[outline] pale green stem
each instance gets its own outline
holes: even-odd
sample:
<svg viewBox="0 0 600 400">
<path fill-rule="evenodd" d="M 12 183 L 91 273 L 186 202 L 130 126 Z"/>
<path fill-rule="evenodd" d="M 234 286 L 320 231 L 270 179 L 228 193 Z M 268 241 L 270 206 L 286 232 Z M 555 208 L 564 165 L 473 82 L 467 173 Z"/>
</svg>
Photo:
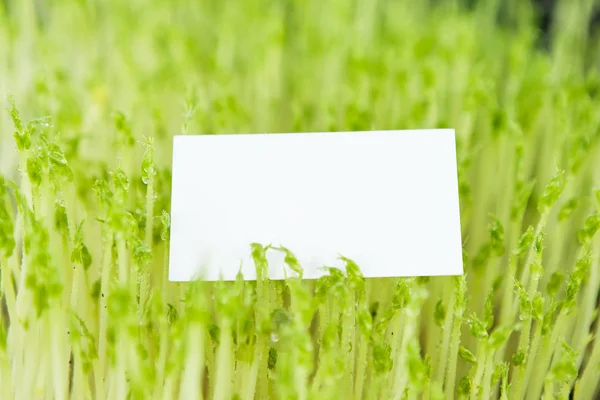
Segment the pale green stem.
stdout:
<svg viewBox="0 0 600 400">
<path fill-rule="evenodd" d="M 145 242 L 149 249 L 152 250 L 153 229 L 154 215 L 154 181 L 151 177 L 147 185 L 146 202 L 146 217 L 145 238 Z"/>
<path fill-rule="evenodd" d="M 45 396 L 54 398 L 55 388 L 53 380 L 55 359 L 53 357 L 53 348 L 54 346 L 52 334 L 41 335 L 40 331 L 49 332 L 53 332 L 47 321 L 48 317 L 47 313 L 40 318 L 40 319 L 36 321 L 34 328 L 37 337 L 35 338 L 41 343 L 37 346 L 51 351 L 40 351 L 38 360 L 36 360 L 39 370 L 36 381 L 34 385 L 33 393 L 34 397 L 40 397 Z"/>
<path fill-rule="evenodd" d="M 127 376 L 126 377 L 127 371 L 128 345 L 126 338 L 126 332 L 121 332 L 117 338 L 116 351 L 116 368 L 114 372 L 115 376 L 115 399 L 120 400 L 126 400 L 128 391 Z"/>
<path fill-rule="evenodd" d="M 439 382 L 443 382 L 445 377 L 448 363 L 448 357 L 449 345 L 451 338 L 454 318 L 454 314 L 453 310 L 455 305 L 456 298 L 453 294 L 447 307 L 447 312 L 442 329 L 443 335 L 442 341 L 438 349 L 439 358 L 436 363 L 436 367 L 435 380 Z"/>
<path fill-rule="evenodd" d="M 552 331 L 543 338 L 539 356 L 539 361 L 536 360 L 535 366 L 532 378 L 528 383 L 528 394 L 529 398 L 538 398 L 544 389 L 545 382 L 544 381 L 547 375 L 557 342 L 564 329 L 567 322 L 567 315 L 560 313 L 552 330 Z"/>
<path fill-rule="evenodd" d="M 414 322 L 416 317 L 412 310 L 406 309 L 406 314 L 405 323 L 404 323 L 400 350 L 396 353 L 396 357 L 394 361 L 395 376 L 392 385 L 394 388 L 392 393 L 393 399 L 398 400 L 401 398 L 404 393 L 408 383 L 408 372 L 406 366 L 406 356 L 408 347 L 415 334 L 415 326 Z"/>
<path fill-rule="evenodd" d="M 166 400 L 172 400 L 174 397 L 173 392 L 174 394 L 174 389 L 175 385 L 174 380 L 172 376 L 168 376 L 165 381 L 160 398 Z"/>
<path fill-rule="evenodd" d="M 107 327 L 107 301 L 109 293 L 109 287 L 112 262 L 112 246 L 113 240 L 110 234 L 105 243 L 101 275 L 101 286 L 99 318 L 100 320 L 98 340 L 99 341 L 98 354 L 98 361 L 95 370 L 95 389 L 99 399 L 106 399 L 105 386 L 107 382 L 105 380 L 107 351 L 107 339 L 106 335 Z"/>
<path fill-rule="evenodd" d="M 162 287 L 162 295 L 165 302 L 168 302 L 170 299 L 168 287 L 169 283 L 168 277 L 169 261 L 169 251 L 168 247 L 169 247 L 167 243 L 165 243 L 164 258 L 163 258 L 162 281 L 161 283 Z"/>
<path fill-rule="evenodd" d="M 319 366 L 321 364 L 322 356 L 321 357 L 322 349 L 322 339 L 328 325 L 329 325 L 331 316 L 329 308 L 327 302 L 323 302 L 325 303 L 319 306 L 319 332 L 318 343 L 319 347 L 318 362 Z"/>
<path fill-rule="evenodd" d="M 578 355 L 576 367 L 579 368 L 583 360 L 586 341 L 589 334 L 589 330 L 594 318 L 594 309 L 596 308 L 599 285 L 600 285 L 599 276 L 600 262 L 600 258 L 596 257 L 590 268 L 590 274 L 584 292 L 582 301 L 578 305 L 578 316 L 574 331 L 574 334 L 571 342 L 573 348 L 577 351 L 581 350 Z"/>
<path fill-rule="evenodd" d="M 491 394 L 491 381 L 493 370 L 494 357 L 492 353 L 486 354 L 486 360 L 485 371 L 483 377 L 482 390 L 482 394 L 481 399 L 489 399 Z M 488 353 L 489 350 L 484 351 Z"/>
<path fill-rule="evenodd" d="M 298 355 L 299 350 L 295 347 L 293 350 L 293 357 L 295 361 L 296 365 L 293 371 L 294 377 L 294 382 L 295 390 L 298 400 L 306 400 L 308 396 L 308 373 L 307 369 L 303 366 L 297 363 Z"/>
<path fill-rule="evenodd" d="M 157 368 L 157 375 L 155 393 L 160 393 L 160 389 L 162 388 L 165 383 L 166 367 L 168 352 L 169 342 L 168 325 L 167 318 L 163 316 L 160 321 L 160 329 L 159 333 L 160 339 L 160 347 L 158 356 L 156 364 Z"/>
<path fill-rule="evenodd" d="M 345 366 L 346 370 L 345 379 L 345 385 L 346 397 L 351 398 L 354 391 L 354 385 L 356 384 L 354 367 L 355 359 L 355 330 L 356 332 L 355 300 L 354 291 L 351 291 L 348 299 L 349 305 L 348 309 L 345 310 L 342 317 L 342 340 L 343 340 L 341 349 L 346 355 Z"/>
<path fill-rule="evenodd" d="M 143 315 L 148 298 L 150 289 L 149 276 L 148 272 L 143 269 L 146 267 L 141 266 L 137 266 L 139 273 L 139 302 L 137 308 L 137 316 L 140 321 L 143 319 Z"/>
<path fill-rule="evenodd" d="M 183 369 L 179 397 L 181 400 L 188 399 L 203 399 L 202 385 L 204 369 L 204 331 L 202 326 L 198 324 L 194 324 L 189 327 L 187 335 L 187 343 L 185 363 Z"/>
<path fill-rule="evenodd" d="M 367 338 L 362 335 L 359 335 L 358 340 L 359 344 L 358 353 L 358 359 L 356 365 L 356 378 L 354 395 L 354 399 L 361 400 L 363 397 L 365 383 L 366 379 L 367 355 L 369 347 Z"/>
<path fill-rule="evenodd" d="M 541 397 L 545 400 L 550 400 L 555 398 L 554 395 L 554 385 L 552 381 L 548 380 L 547 379 L 544 383 L 544 388 L 543 397 Z"/>
<path fill-rule="evenodd" d="M 49 312 L 48 323 L 52 340 L 52 353 L 51 353 L 53 365 L 52 372 L 52 376 L 54 388 L 54 399 L 59 400 L 66 399 L 68 394 L 68 378 L 67 373 L 69 370 L 69 364 L 66 339 L 66 320 L 64 312 L 60 309 L 53 307 Z"/>
<path fill-rule="evenodd" d="M 108 386 L 105 390 L 107 394 L 107 399 L 114 399 L 115 397 L 116 383 L 116 376 L 115 372 L 110 368 L 105 380 L 106 381 Z"/>
<path fill-rule="evenodd" d="M 561 385 L 561 388 L 559 394 L 559 399 L 569 400 L 569 395 L 571 391 L 571 382 L 566 382 Z"/>
<path fill-rule="evenodd" d="M 208 397 L 214 398 L 215 387 L 216 383 L 215 379 L 216 375 L 216 370 L 215 353 L 214 346 L 211 336 L 207 335 L 205 340 L 206 344 L 206 350 L 205 352 L 209 378 Z"/>
<path fill-rule="evenodd" d="M 86 378 L 82 370 L 81 363 L 82 363 L 81 356 L 81 349 L 79 343 L 75 343 L 72 347 L 73 355 L 73 372 L 72 387 L 69 396 L 70 399 L 85 399 L 89 398 L 84 394 L 83 385 L 84 387 L 84 381 Z"/>
<path fill-rule="evenodd" d="M 16 387 L 18 383 L 18 391 L 15 397 L 18 399 L 28 399 L 33 398 L 33 392 L 36 387 L 37 379 L 40 372 L 38 355 L 47 353 L 41 351 L 36 332 L 36 326 L 32 326 L 29 330 L 24 330 L 23 341 L 14 353 L 17 355 L 17 359 L 24 357 L 24 361 L 20 366 L 20 370 L 15 370 L 13 376 L 13 381 Z M 35 351 L 27 351 L 22 347 L 24 343 L 32 343 Z M 25 379 L 22 377 L 28 377 Z"/>
<path fill-rule="evenodd" d="M 146 203 L 146 216 L 145 239 L 146 247 L 152 252 L 154 212 L 154 183 L 153 178 L 150 178 L 147 186 Z M 150 274 L 146 267 L 139 266 L 139 270 L 140 292 L 139 291 L 140 298 L 138 312 L 138 318 L 141 318 L 150 290 Z"/>
<path fill-rule="evenodd" d="M 584 369 L 575 385 L 574 395 L 574 399 L 577 400 L 591 399 L 598 390 L 600 379 L 600 324 L 597 325 L 595 339 L 589 359 Z"/>
<path fill-rule="evenodd" d="M 116 237 L 117 245 L 117 252 L 119 268 L 119 277 L 120 283 L 124 285 L 128 283 L 129 281 L 128 253 L 125 239 L 122 237 L 122 233 L 117 233 L 117 239 Z"/>
<path fill-rule="evenodd" d="M 0 386 L 1 390 L 0 393 L 2 393 L 2 398 L 7 399 L 12 399 L 14 394 L 11 379 L 11 373 L 10 363 L 8 358 L 8 354 L 0 354 L 0 379 L 2 383 Z"/>
<path fill-rule="evenodd" d="M 509 262 L 508 273 L 504 281 L 503 288 L 501 312 L 500 321 L 499 320 L 500 325 L 505 326 L 513 322 L 514 318 L 513 310 L 512 306 L 513 304 L 514 280 L 516 276 L 517 266 L 518 261 L 516 255 L 511 255 Z M 504 349 L 503 347 L 500 353 L 504 354 Z"/>
<path fill-rule="evenodd" d="M 504 281 L 502 300 L 501 312 L 499 324 L 501 326 L 507 326 L 514 323 L 515 316 L 512 307 L 514 292 L 514 280 L 516 275 L 517 263 L 517 257 L 511 254 L 509 264 L 509 270 L 508 275 Z M 508 343 L 504 342 L 500 347 L 495 356 L 496 360 L 499 361 L 504 359 Z"/>
<path fill-rule="evenodd" d="M 534 242 L 532 242 L 525 262 L 519 278 L 519 282 L 525 286 L 529 284 L 530 272 L 530 266 L 534 261 L 536 256 L 534 246 Z M 535 230 L 534 237 L 534 241 L 540 234 L 545 227 L 549 215 L 549 211 L 541 215 L 540 221 L 539 221 Z M 511 311 L 511 315 L 517 315 L 519 307 L 519 300 L 517 296 L 513 302 Z M 508 318 L 509 320 L 512 318 Z"/>
<path fill-rule="evenodd" d="M 393 359 L 397 358 L 399 352 L 402 351 L 402 341 L 404 333 L 404 328 L 408 322 L 407 319 L 406 314 L 404 311 L 395 315 L 389 325 L 386 334 L 389 339 L 391 343 L 391 354 Z"/>
<path fill-rule="evenodd" d="M 236 360 L 236 366 L 234 380 L 234 396 L 236 395 L 240 397 L 247 396 L 244 392 L 245 389 L 248 384 L 247 382 L 249 373 L 252 366 L 252 362 Z M 238 352 L 237 345 L 234 354 Z"/>
<path fill-rule="evenodd" d="M 259 337 L 256 343 L 256 345 L 253 362 L 252 363 L 247 378 L 244 383 L 242 390 L 242 400 L 254 400 L 256 391 L 256 387 L 259 369 L 264 355 L 263 350 L 266 346 L 262 343 L 265 342 L 264 337 Z"/>
<path fill-rule="evenodd" d="M 81 283 L 81 270 L 83 266 L 76 265 L 74 275 L 72 281 L 71 287 L 70 306 L 75 313 L 79 315 L 79 290 Z"/>
<path fill-rule="evenodd" d="M 524 394 L 525 387 L 523 386 L 526 382 L 523 381 L 526 365 L 522 365 L 513 367 L 513 375 L 515 382 L 513 382 L 513 389 L 511 395 L 511 399 L 521 399 Z M 530 342 L 530 333 L 532 320 L 532 316 L 530 314 L 524 321 L 520 337 L 518 350 L 523 352 L 525 355 L 525 362 L 527 363 L 530 356 L 529 346 Z M 530 288 L 528 292 L 528 298 L 532 299 L 534 294 L 537 290 L 537 284 L 540 277 L 532 277 L 530 284 Z"/>
<path fill-rule="evenodd" d="M 368 400 L 385 398 L 387 398 L 382 396 L 382 389 L 385 383 L 386 376 L 385 375 L 382 375 L 378 376 L 374 376 L 372 379 L 372 385 L 370 385 L 367 398 Z"/>
<path fill-rule="evenodd" d="M 215 387 L 214 400 L 229 400 L 231 396 L 231 377 L 233 372 L 232 369 L 232 349 L 233 345 L 232 340 L 232 336 L 230 332 L 231 326 L 231 320 L 224 318 L 220 327 L 220 337 L 216 365 Z"/>
<path fill-rule="evenodd" d="M 455 389 L 456 373 L 458 354 L 460 343 L 462 320 L 462 315 L 457 315 L 453 311 L 454 320 L 450 344 L 449 354 L 448 369 L 445 380 L 445 389 L 444 394 L 446 399 L 454 399 L 455 393 Z"/>
<path fill-rule="evenodd" d="M 503 375 L 501 379 L 500 390 L 500 400 L 508 400 L 508 373 L 504 374 Z"/>
<path fill-rule="evenodd" d="M 534 333 L 530 349 L 529 354 L 526 358 L 525 365 L 525 369 L 523 377 L 518 379 L 523 382 L 529 384 L 533 370 L 538 367 L 536 362 L 539 353 L 541 338 L 542 327 L 542 323 L 538 320 Z M 526 387 L 522 394 L 526 397 L 528 392 Z"/>
<path fill-rule="evenodd" d="M 480 392 L 482 385 L 482 381 L 487 361 L 487 359 L 492 355 L 488 355 L 484 345 L 482 341 L 479 341 L 477 354 L 481 354 L 481 357 L 477 359 L 477 365 L 475 374 L 473 380 L 473 385 L 471 393 L 471 399 L 473 400 L 477 399 L 481 397 Z"/>
<path fill-rule="evenodd" d="M 441 337 L 444 332 L 442 327 L 438 328 L 433 326 L 431 329 L 426 329 L 422 330 L 423 340 L 425 344 L 424 351 L 428 354 L 435 354 L 440 345 Z M 441 293 L 442 295 L 441 299 L 444 305 L 448 304 L 452 296 L 452 292 L 444 291 L 443 286 L 444 282 L 439 277 L 434 278 L 428 283 L 428 287 L 431 292 L 435 294 Z M 435 305 L 437 300 L 436 296 L 431 296 L 425 301 L 421 310 L 420 317 L 423 321 L 430 321 L 434 320 Z"/>
</svg>

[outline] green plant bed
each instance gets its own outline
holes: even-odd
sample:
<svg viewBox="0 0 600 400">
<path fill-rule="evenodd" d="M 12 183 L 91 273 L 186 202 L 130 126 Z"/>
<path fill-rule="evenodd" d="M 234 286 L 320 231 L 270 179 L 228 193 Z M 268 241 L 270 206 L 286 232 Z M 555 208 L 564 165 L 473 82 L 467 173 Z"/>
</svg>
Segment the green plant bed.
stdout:
<svg viewBox="0 0 600 400">
<path fill-rule="evenodd" d="M 594 399 L 600 381 L 599 296 L 600 282 L 600 50 L 598 37 L 589 35 L 588 22 L 597 1 L 560 1 L 550 51 L 540 48 L 534 10 L 526 1 L 502 3 L 503 23 L 496 23 L 500 1 L 484 1 L 468 9 L 459 1 L 370 0 L 201 2 L 192 0 L 60 1 L 6 0 L 0 4 L 0 93 L 10 95 L 0 116 L 0 258 L 1 273 L 0 399 L 346 399 L 557 398 Z M 448 127 L 456 129 L 465 276 L 366 280 L 350 259 L 346 274 L 334 269 L 322 280 L 265 280 L 267 243 L 250 246 L 259 277 L 257 281 L 170 283 L 167 278 L 168 264 L 172 135 L 197 133 L 302 132 Z"/>
</svg>

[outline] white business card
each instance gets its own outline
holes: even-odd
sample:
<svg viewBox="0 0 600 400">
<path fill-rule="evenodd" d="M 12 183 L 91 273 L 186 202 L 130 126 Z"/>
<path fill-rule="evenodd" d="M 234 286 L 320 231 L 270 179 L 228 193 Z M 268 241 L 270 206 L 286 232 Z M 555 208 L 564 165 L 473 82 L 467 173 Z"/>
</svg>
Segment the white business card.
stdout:
<svg viewBox="0 0 600 400">
<path fill-rule="evenodd" d="M 174 138 L 172 185 L 171 235 L 169 277 L 171 281 L 234 279 L 240 270 L 246 280 L 257 279 L 251 255 L 251 244 L 283 246 L 295 254 L 304 271 L 303 278 L 313 279 L 328 273 L 324 267 L 345 268 L 340 256 L 350 258 L 358 264 L 365 277 L 390 277 L 459 275 L 463 273 L 455 133 L 452 129 L 433 130 L 216 135 L 178 136 Z M 285 265 L 283 252 L 273 250 L 268 253 L 270 279 L 279 279 L 296 275 Z"/>
</svg>

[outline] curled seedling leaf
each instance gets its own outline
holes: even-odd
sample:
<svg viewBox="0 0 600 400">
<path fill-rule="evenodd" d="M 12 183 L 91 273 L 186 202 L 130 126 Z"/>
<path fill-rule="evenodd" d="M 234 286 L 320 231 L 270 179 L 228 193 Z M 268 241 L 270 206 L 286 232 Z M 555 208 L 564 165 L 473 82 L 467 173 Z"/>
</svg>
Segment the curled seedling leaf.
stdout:
<svg viewBox="0 0 600 400">
<path fill-rule="evenodd" d="M 565 203 L 561 208 L 559 212 L 557 217 L 560 222 L 564 221 L 570 218 L 577 209 L 579 207 L 580 201 L 578 197 L 574 197 L 565 202 Z"/>
<path fill-rule="evenodd" d="M 478 340 L 483 340 L 487 339 L 489 335 L 486 329 L 484 322 L 477 318 L 476 315 L 472 315 L 469 320 L 470 333 Z"/>
<path fill-rule="evenodd" d="M 565 171 L 559 170 L 546 186 L 542 195 L 538 202 L 538 211 L 542 214 L 546 214 L 554 205 L 562 193 L 567 181 L 567 177 Z"/>
<path fill-rule="evenodd" d="M 525 255 L 530 248 L 533 243 L 535 236 L 535 231 L 533 227 L 529 226 L 525 232 L 520 236 L 517 247 L 515 251 L 515 255 L 519 257 Z"/>
<path fill-rule="evenodd" d="M 461 359 L 470 364 L 475 364 L 477 360 L 474 354 L 466 348 L 462 346 L 459 347 L 459 352 L 458 354 Z"/>
<path fill-rule="evenodd" d="M 132 131 L 131 126 L 129 121 L 123 112 L 117 111 L 114 116 L 114 124 L 117 131 L 119 135 L 118 143 L 127 145 L 129 147 L 135 146 L 135 140 Z"/>
<path fill-rule="evenodd" d="M 434 320 L 437 326 L 442 327 L 443 327 L 444 322 L 446 317 L 446 309 L 442 301 L 443 300 L 438 300 L 435 307 L 434 314 Z"/>
<path fill-rule="evenodd" d="M 71 261 L 75 263 L 81 264 L 85 270 L 89 269 L 92 263 L 92 256 L 88 248 L 83 241 L 83 226 L 85 221 L 82 221 L 77 227 L 74 237 L 73 244 L 73 250 L 71 256 Z"/>
<path fill-rule="evenodd" d="M 600 213 L 595 213 L 597 214 L 590 215 L 586 220 L 583 227 L 578 231 L 577 236 L 578 239 L 581 244 L 589 244 L 593 239 L 595 235 L 600 229 Z"/>
<path fill-rule="evenodd" d="M 154 139 L 150 137 L 144 142 L 145 148 L 142 164 L 142 180 L 144 184 L 149 185 L 150 181 L 154 179 L 157 173 L 155 162 Z"/>
<path fill-rule="evenodd" d="M 503 326 L 495 329 L 491 334 L 488 339 L 487 344 L 488 350 L 493 354 L 505 344 L 508 340 L 510 336 L 515 329 L 515 326 Z"/>
<path fill-rule="evenodd" d="M 161 239 L 165 242 L 169 242 L 170 238 L 170 234 L 171 224 L 170 216 L 167 212 L 163 210 L 160 218 L 162 230 L 161 228 Z"/>
<path fill-rule="evenodd" d="M 277 247 L 271 247 L 275 250 L 283 252 L 285 254 L 284 259 L 285 264 L 301 278 L 302 278 L 303 274 L 303 269 L 300 264 L 297 258 L 293 252 L 287 248 L 283 246 Z"/>
</svg>

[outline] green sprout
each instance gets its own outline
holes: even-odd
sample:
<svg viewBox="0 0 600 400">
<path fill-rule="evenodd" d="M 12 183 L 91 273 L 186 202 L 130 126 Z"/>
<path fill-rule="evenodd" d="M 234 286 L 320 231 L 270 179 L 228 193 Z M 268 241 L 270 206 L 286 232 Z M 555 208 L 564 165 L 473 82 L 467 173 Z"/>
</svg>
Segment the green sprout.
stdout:
<svg viewBox="0 0 600 400">
<path fill-rule="evenodd" d="M 321 2 L 248 0 L 239 5 L 228 2 L 107 0 L 45 2 L 8 0 L 0 1 L 0 90 L 7 96 L 0 120 L 0 399 L 362 399 L 596 399 L 600 392 L 600 266 L 600 52 L 597 19 L 598 0 L 558 0 L 548 32 L 540 31 L 538 2 L 479 0 Z M 459 276 L 369 278 L 352 254 L 333 255 L 343 267 L 322 266 L 319 279 L 305 279 L 301 251 L 285 243 L 247 243 L 256 278 L 248 281 L 240 272 L 234 281 L 169 282 L 172 135 L 415 129 L 419 128 L 455 128 L 464 274 Z M 269 280 L 273 253 L 285 260 L 285 280 Z M 395 262 L 399 271 L 411 271 L 399 242 Z M 435 224 L 421 238 L 436 252 Z"/>
</svg>

